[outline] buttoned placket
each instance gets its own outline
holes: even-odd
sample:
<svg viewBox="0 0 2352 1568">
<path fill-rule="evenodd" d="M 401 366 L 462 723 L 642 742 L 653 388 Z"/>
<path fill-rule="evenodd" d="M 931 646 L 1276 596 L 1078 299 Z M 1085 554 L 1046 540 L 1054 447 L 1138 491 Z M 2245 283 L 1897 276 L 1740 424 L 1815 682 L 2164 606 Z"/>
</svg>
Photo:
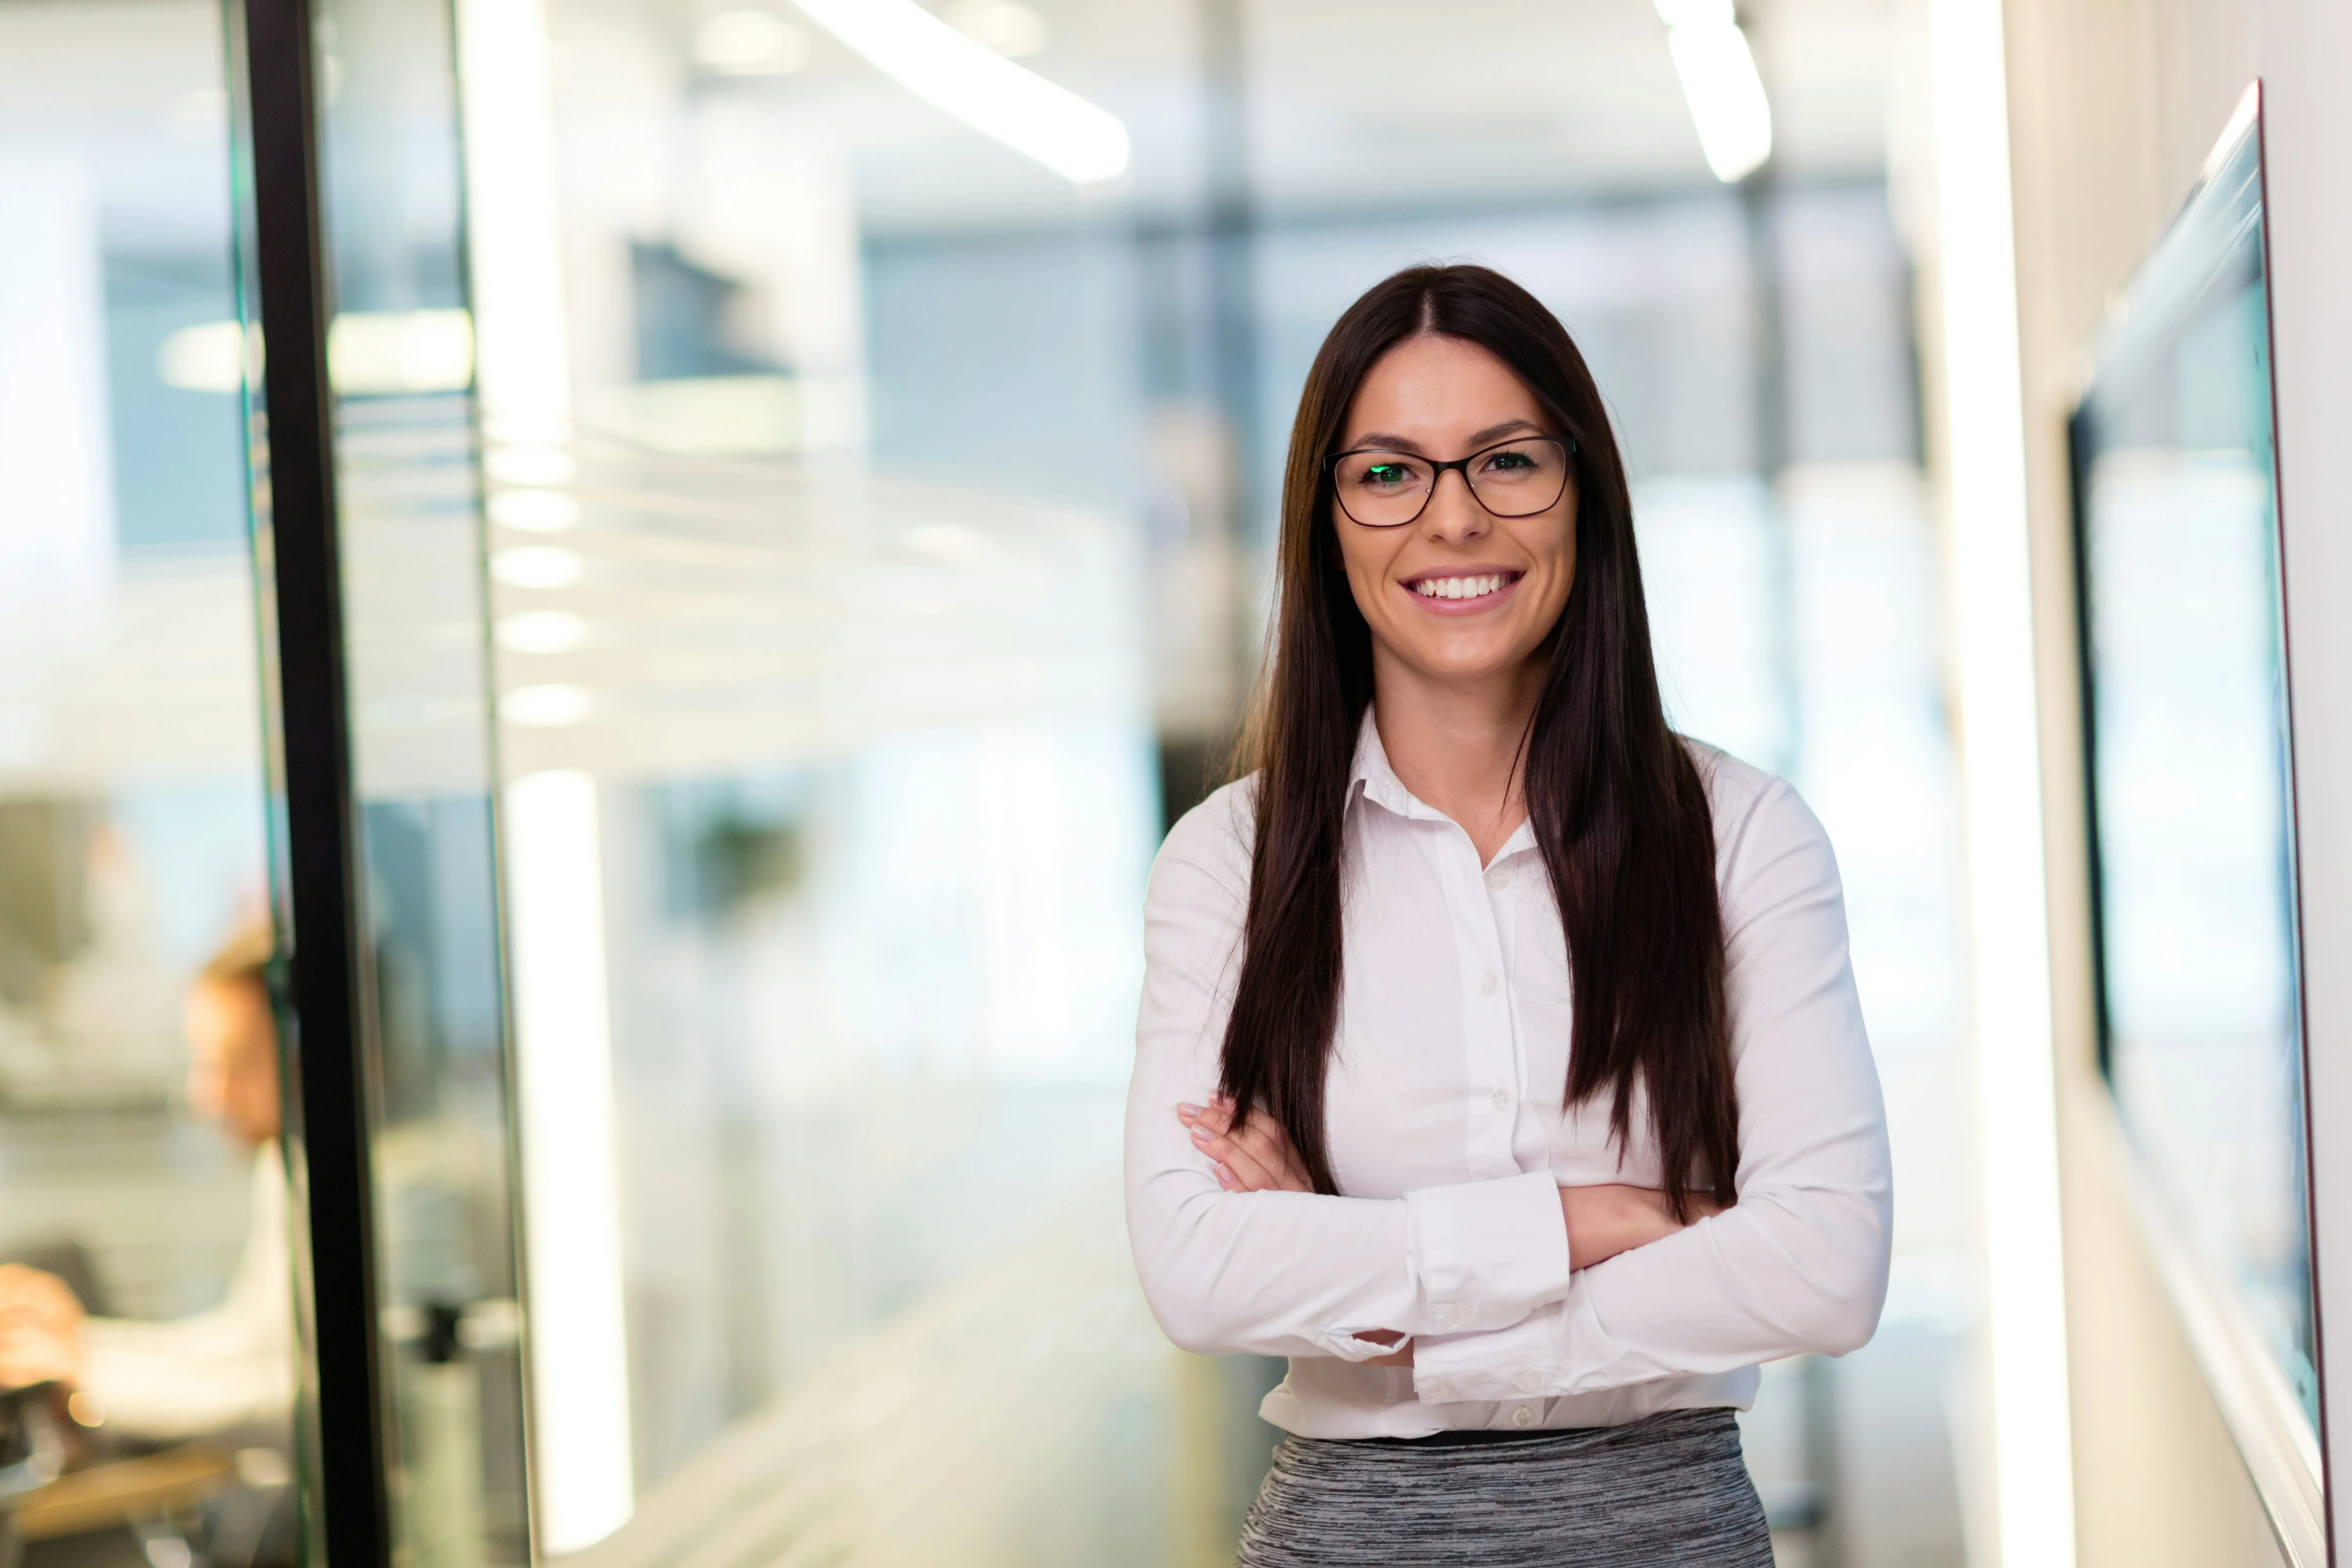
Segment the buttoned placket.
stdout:
<svg viewBox="0 0 2352 1568">
<path fill-rule="evenodd" d="M 1456 939 L 1458 969 L 1463 978 L 1465 1069 L 1468 1090 L 1466 1163 L 1475 1177 L 1486 1179 L 1506 1178 L 1521 1171 L 1514 1144 L 1525 1074 L 1509 977 L 1512 972 L 1506 931 L 1514 925 L 1512 885 L 1517 871 L 1513 864 L 1527 829 L 1515 833 L 1489 867 L 1480 868 L 1475 845 L 1461 826 L 1424 806 L 1421 832 L 1433 836 L 1427 845 L 1445 896 Z"/>
<path fill-rule="evenodd" d="M 1522 823 L 1486 866 L 1480 867 L 1475 844 L 1461 825 L 1412 795 L 1390 772 L 1357 778 L 1350 795 L 1370 799 L 1402 820 L 1431 866 L 1444 894 L 1455 937 L 1457 966 L 1463 984 L 1465 1070 L 1467 1089 L 1465 1163 L 1477 1179 L 1500 1179 L 1522 1173 L 1515 1143 L 1526 1079 L 1523 1043 L 1511 984 L 1522 880 L 1535 848 L 1531 825 Z"/>
<path fill-rule="evenodd" d="M 1501 847 L 1482 876 L 1507 982 L 1503 993 L 1508 1033 L 1510 1084 L 1495 1089 L 1496 1110 L 1507 1112 L 1514 1167 L 1525 1166 L 1518 1155 L 1517 1142 L 1528 1079 L 1525 1034 L 1519 1015 L 1517 988 L 1507 980 L 1521 971 L 1517 945 L 1528 890 L 1525 879 L 1540 873 L 1531 826 L 1523 824 Z"/>
<path fill-rule="evenodd" d="M 1523 824 L 1482 869 L 1466 831 L 1444 817 L 1434 857 L 1453 916 L 1464 977 L 1465 1041 L 1470 1095 L 1468 1112 L 1470 1168 L 1480 1176 L 1507 1177 L 1523 1170 L 1517 1143 L 1527 1079 L 1525 1047 L 1511 976 L 1517 972 L 1517 941 L 1528 876 L 1541 876 L 1531 827 Z M 1543 1418 L 1541 1401 L 1489 1405 L 1489 1425 L 1526 1431 Z M 1427 1395 L 1433 1403 L 1458 1400 L 1459 1393 L 1449 1379 L 1433 1379 Z M 1524 1370 L 1515 1381 L 1521 1394 L 1536 1394 L 1542 1384 L 1538 1373 Z"/>
</svg>

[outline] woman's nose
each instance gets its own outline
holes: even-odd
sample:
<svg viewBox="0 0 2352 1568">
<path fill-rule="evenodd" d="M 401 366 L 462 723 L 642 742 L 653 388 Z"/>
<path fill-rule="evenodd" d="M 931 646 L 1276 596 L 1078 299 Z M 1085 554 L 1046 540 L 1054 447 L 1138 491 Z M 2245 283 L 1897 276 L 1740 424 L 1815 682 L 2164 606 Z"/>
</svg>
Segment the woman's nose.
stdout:
<svg viewBox="0 0 2352 1568">
<path fill-rule="evenodd" d="M 1420 521 L 1426 536 L 1458 542 L 1481 536 L 1491 528 L 1492 520 L 1472 490 L 1465 475 L 1458 469 L 1448 469 L 1438 474 L 1430 500 Z"/>
</svg>

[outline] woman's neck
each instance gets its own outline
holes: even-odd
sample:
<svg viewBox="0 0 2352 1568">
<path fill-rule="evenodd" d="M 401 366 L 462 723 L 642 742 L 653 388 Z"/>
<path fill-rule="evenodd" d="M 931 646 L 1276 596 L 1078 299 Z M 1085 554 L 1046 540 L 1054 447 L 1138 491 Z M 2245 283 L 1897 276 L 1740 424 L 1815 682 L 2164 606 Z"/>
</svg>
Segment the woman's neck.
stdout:
<svg viewBox="0 0 2352 1568">
<path fill-rule="evenodd" d="M 1535 660 L 1517 669 L 1471 681 L 1436 679 L 1391 657 L 1376 643 L 1373 651 L 1376 724 L 1391 769 L 1412 795 L 1460 825 L 1472 839 L 1482 865 L 1490 861 L 1526 817 L 1522 743 L 1541 688 L 1543 664 Z"/>
</svg>

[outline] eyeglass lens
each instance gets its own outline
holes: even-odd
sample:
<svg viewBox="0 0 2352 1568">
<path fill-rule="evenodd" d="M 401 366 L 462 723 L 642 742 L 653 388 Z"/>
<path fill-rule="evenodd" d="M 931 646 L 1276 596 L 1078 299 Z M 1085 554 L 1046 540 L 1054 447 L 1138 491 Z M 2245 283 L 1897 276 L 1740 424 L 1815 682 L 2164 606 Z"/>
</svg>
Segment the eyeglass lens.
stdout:
<svg viewBox="0 0 2352 1568">
<path fill-rule="evenodd" d="M 1549 509 L 1563 495 L 1568 470 L 1567 448 L 1552 438 L 1530 437 L 1484 449 L 1469 458 L 1463 472 L 1480 504 L 1496 517 L 1528 517 Z M 1414 521 L 1427 504 L 1438 466 L 1422 455 L 1381 450 L 1360 450 L 1341 455 L 1335 462 L 1333 478 L 1339 501 L 1349 519 L 1366 526 L 1392 527 Z"/>
</svg>

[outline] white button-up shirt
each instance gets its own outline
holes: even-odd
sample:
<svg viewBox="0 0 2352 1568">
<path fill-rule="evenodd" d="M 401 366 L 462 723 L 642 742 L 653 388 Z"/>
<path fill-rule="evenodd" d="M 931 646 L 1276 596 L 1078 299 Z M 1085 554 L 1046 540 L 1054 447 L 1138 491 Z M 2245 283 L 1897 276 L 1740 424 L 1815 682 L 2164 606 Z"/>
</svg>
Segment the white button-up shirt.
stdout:
<svg viewBox="0 0 2352 1568">
<path fill-rule="evenodd" d="M 1216 1088 L 1251 878 L 1253 778 L 1220 790 L 1175 826 L 1155 864 L 1146 906 L 1147 970 L 1127 1121 L 1127 1217 L 1142 1286 L 1163 1331 L 1186 1350 L 1289 1356 L 1289 1375 L 1261 1407 L 1265 1420 L 1301 1436 L 1358 1438 L 1465 1428 L 1614 1426 L 1664 1409 L 1748 1405 L 1761 1362 L 1811 1351 L 1845 1352 L 1869 1339 L 1885 1297 L 1892 1188 L 1883 1106 L 1852 976 L 1840 879 L 1823 829 L 1788 784 L 1717 752 L 1691 747 L 1710 791 L 1728 958 L 1740 1155 L 1736 1205 L 1663 1240 L 1585 1268 L 1570 1255 L 1556 1187 L 1613 1183 L 1664 1184 L 1640 1095 L 1623 1158 L 1610 1137 L 1607 1096 L 1564 1111 L 1571 1005 L 1563 928 L 1531 829 L 1523 826 L 1486 867 L 1462 827 L 1411 795 L 1391 770 L 1368 712 L 1346 807 L 1343 992 L 1325 1112 L 1338 1195 L 1225 1192 L 1174 1112 L 1179 1102 L 1206 1103 Z M 1360 1336 L 1380 1330 L 1412 1336 L 1412 1367 L 1362 1366 L 1394 1347 Z"/>
</svg>

